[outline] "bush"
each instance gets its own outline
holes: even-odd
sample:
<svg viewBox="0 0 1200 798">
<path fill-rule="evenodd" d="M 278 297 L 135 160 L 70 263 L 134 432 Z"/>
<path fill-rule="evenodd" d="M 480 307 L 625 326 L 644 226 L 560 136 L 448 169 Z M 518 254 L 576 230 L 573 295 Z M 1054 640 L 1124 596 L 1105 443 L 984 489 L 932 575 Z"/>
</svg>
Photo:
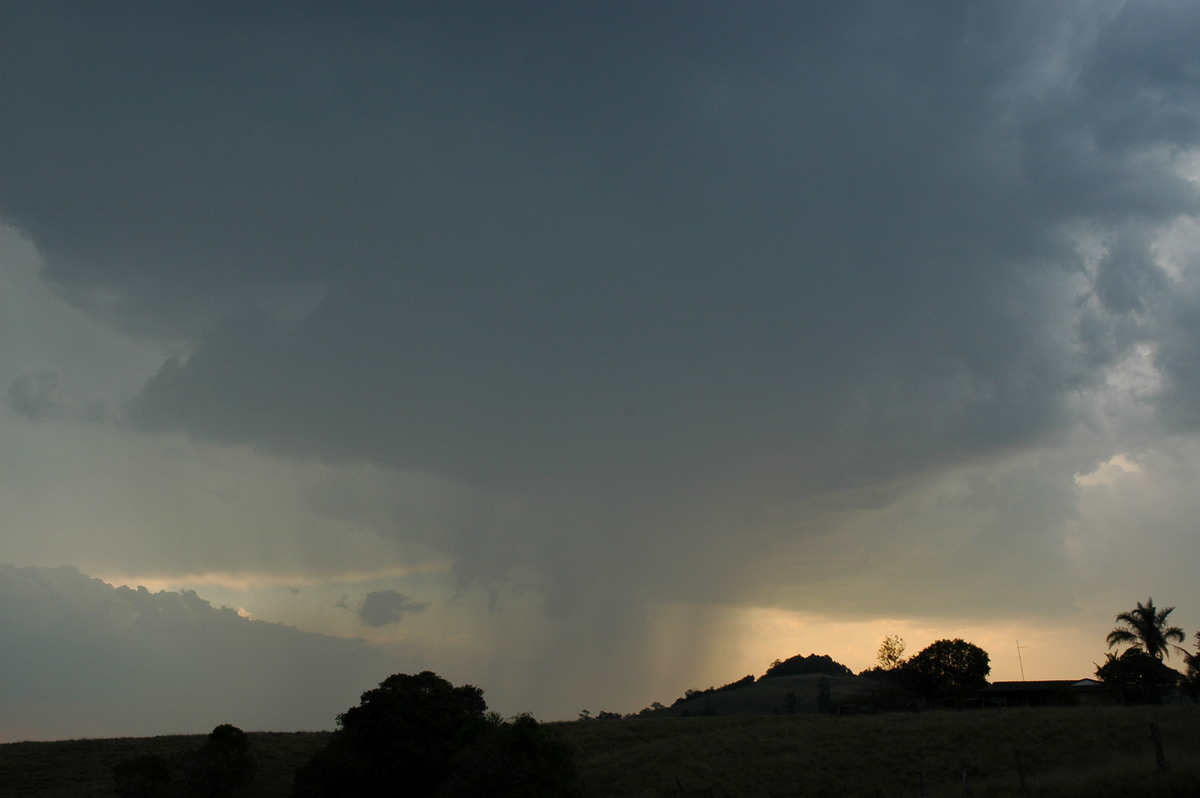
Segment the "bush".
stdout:
<svg viewBox="0 0 1200 798">
<path fill-rule="evenodd" d="M 1118 657 L 1108 653 L 1105 664 L 1097 668 L 1096 674 L 1105 687 L 1117 693 L 1125 703 L 1149 704 L 1161 703 L 1163 698 L 1180 683 L 1181 675 L 1155 657 L 1138 648 L 1129 648 Z"/>
<path fill-rule="evenodd" d="M 206 742 L 192 757 L 186 767 L 185 792 L 191 798 L 223 798 L 234 795 L 239 788 L 249 785 L 253 780 L 256 768 L 247 735 L 238 727 L 228 724 L 222 724 L 213 729 Z"/>
<path fill-rule="evenodd" d="M 827 676 L 821 676 L 818 686 L 818 694 L 817 703 L 819 711 L 824 713 L 830 711 L 832 707 L 831 689 L 828 680 Z M 791 696 L 794 694 L 790 693 L 787 695 Z M 788 714 L 795 714 L 793 712 Z"/>
<path fill-rule="evenodd" d="M 456 755 L 449 775 L 436 793 L 439 798 L 523 798 L 527 796 L 568 796 L 574 794 L 578 782 L 570 749 L 554 734 L 549 732 L 530 715 L 524 714 L 500 724 L 477 743 Z"/>
<path fill-rule="evenodd" d="M 247 735 L 235 726 L 223 724 L 214 728 L 201 748 L 193 752 L 175 754 L 169 759 L 152 753 L 118 763 L 113 769 L 114 792 L 122 798 L 228 798 L 238 795 L 238 790 L 252 783 L 256 769 Z"/>
<path fill-rule="evenodd" d="M 469 685 L 458 687 L 427 670 L 417 675 L 395 674 L 362 696 L 361 703 L 338 716 L 338 727 L 327 746 L 297 773 L 293 794 L 299 798 L 372 798 L 379 795 L 434 796 L 516 796 L 569 795 L 574 781 L 571 752 L 557 738 L 549 737 L 533 717 L 521 716 L 508 723 L 488 711 L 481 690 Z"/>
<path fill-rule="evenodd" d="M 1194 699 L 1200 699 L 1200 632 L 1196 632 L 1195 636 L 1196 642 L 1196 652 L 1184 654 L 1187 667 L 1186 677 L 1181 681 L 1181 686 L 1185 694 Z"/>
</svg>

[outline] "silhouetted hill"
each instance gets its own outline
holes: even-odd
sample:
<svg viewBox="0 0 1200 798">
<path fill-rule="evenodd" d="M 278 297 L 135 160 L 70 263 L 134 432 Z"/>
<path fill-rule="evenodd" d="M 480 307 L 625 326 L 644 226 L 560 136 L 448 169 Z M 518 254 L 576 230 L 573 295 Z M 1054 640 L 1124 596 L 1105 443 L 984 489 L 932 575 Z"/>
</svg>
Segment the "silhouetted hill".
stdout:
<svg viewBox="0 0 1200 798">
<path fill-rule="evenodd" d="M 830 676 L 852 676 L 853 672 L 848 667 L 826 655 L 809 654 L 809 655 L 797 655 L 784 660 L 775 660 L 762 678 L 814 674 Z"/>
<path fill-rule="evenodd" d="M 817 674 L 764 678 L 732 688 L 702 693 L 693 698 L 647 714 L 655 716 L 740 715 L 761 715 L 788 714 L 789 701 L 787 697 L 790 692 L 795 696 L 795 713 L 800 714 L 818 712 L 819 685 L 822 678 L 826 679 L 830 689 L 830 698 L 835 703 L 846 700 L 854 695 L 867 693 L 880 687 L 880 682 L 867 677 L 851 676 L 825 676 Z"/>
</svg>

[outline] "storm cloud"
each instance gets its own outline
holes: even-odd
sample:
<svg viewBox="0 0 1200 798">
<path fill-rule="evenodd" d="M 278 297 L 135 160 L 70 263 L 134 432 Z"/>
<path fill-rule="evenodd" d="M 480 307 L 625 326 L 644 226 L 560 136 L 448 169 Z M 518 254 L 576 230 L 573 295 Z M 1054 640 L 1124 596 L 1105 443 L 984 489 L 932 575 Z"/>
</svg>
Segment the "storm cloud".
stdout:
<svg viewBox="0 0 1200 798">
<path fill-rule="evenodd" d="M 1078 578 L 1086 478 L 1124 454 L 1157 463 L 1167 433 L 1187 440 L 1200 422 L 1200 155 L 1200 10 L 1182 3 L 729 4 L 697 2 L 644 5 L 464 4 L 342 11 L 285 5 L 11 5 L 0 11 L 1 217 L 36 248 L 44 284 L 102 328 L 155 351 L 153 367 L 108 394 L 97 419 L 131 435 L 312 465 L 299 491 L 307 517 L 448 563 L 454 585 L 369 584 L 359 615 L 364 634 L 414 626 L 479 590 L 493 616 L 536 605 L 548 620 L 543 651 L 568 649 L 594 661 L 653 639 L 647 606 L 767 607 L 861 618 L 1064 617 L 1086 602 Z M 57 380 L 74 374 L 56 362 L 10 364 L 8 408 L 26 420 L 55 419 Z M 162 524 L 157 567 L 180 574 L 236 564 Z M 323 554 L 289 558 L 315 579 L 335 538 L 312 534 L 296 547 Z M 275 533 L 247 546 L 245 567 L 269 572 Z"/>
<path fill-rule="evenodd" d="M 361 643 L 302 632 L 294 628 L 242 618 L 234 609 L 214 607 L 195 594 L 114 587 L 71 568 L 18 568 L 0 565 L 0 629 L 4 630 L 2 698 L 5 708 L 4 733 L 24 739 L 52 739 L 63 736 L 99 736 L 117 729 L 136 735 L 188 733 L 227 721 L 248 729 L 332 729 L 336 714 L 353 704 L 359 692 L 385 676 L 397 664 Z"/>
</svg>

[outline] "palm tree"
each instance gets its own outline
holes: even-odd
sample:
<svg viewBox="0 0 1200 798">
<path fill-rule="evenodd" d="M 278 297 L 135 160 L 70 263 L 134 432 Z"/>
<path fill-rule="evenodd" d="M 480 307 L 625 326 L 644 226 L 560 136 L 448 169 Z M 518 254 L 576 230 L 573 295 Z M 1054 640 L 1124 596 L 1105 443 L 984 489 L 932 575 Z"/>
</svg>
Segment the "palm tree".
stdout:
<svg viewBox="0 0 1200 798">
<path fill-rule="evenodd" d="M 1168 617 L 1175 607 L 1159 609 L 1154 606 L 1152 598 L 1148 598 L 1146 605 L 1138 601 L 1136 609 L 1118 614 L 1115 619 L 1118 624 L 1108 635 L 1106 639 L 1110 648 L 1127 642 L 1160 660 L 1169 656 L 1170 642 L 1184 642 L 1186 633 L 1179 627 L 1166 625 Z"/>
</svg>

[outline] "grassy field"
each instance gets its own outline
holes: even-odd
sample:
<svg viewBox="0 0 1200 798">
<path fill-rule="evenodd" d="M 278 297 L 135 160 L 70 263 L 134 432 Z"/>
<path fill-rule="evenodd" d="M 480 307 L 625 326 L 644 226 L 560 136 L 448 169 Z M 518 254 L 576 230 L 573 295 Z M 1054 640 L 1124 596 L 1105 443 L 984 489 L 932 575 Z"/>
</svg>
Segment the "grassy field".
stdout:
<svg viewBox="0 0 1200 798">
<path fill-rule="evenodd" d="M 13 743 L 0 745 L 0 796 L 7 798 L 81 798 L 114 796 L 112 770 L 115 763 L 147 754 L 156 754 L 169 759 L 193 752 L 204 744 L 208 734 L 160 737 Z M 326 743 L 328 733 L 249 733 L 251 749 L 258 766 L 254 784 L 244 792 L 244 796 L 286 796 L 290 793 L 295 770 Z"/>
<path fill-rule="evenodd" d="M 682 796 L 754 798 L 758 796 L 1092 796 L 1200 796 L 1200 706 L 952 711 L 837 718 L 823 715 L 657 718 L 549 724 L 575 748 L 585 796 L 639 797 Z M 0 745 L 0 795 L 26 798 L 112 796 L 111 769 L 116 762 L 149 752 L 169 756 L 197 749 L 206 735 Z M 259 776 L 244 796 L 286 796 L 294 770 L 324 743 L 325 735 L 308 733 L 250 733 L 252 750 L 259 763 Z M 1159 727 L 1168 769 L 1158 773 L 1150 723 Z"/>
<path fill-rule="evenodd" d="M 671 795 L 752 798 L 759 796 L 1040 796 L 1200 796 L 1200 707 L 1019 709 L 842 717 L 821 716 L 652 718 L 565 724 L 557 727 L 576 749 L 588 795 L 625 797 Z M 1158 724 L 1169 770 L 1158 774 L 1149 724 Z"/>
</svg>

